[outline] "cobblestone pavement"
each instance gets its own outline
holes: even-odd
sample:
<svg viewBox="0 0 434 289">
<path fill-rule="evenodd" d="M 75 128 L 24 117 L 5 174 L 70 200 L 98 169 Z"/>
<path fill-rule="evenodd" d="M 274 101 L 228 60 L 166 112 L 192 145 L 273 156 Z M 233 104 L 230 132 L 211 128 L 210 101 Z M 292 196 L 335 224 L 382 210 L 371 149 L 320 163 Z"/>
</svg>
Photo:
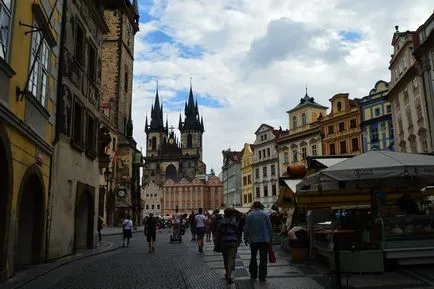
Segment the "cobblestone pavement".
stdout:
<svg viewBox="0 0 434 289">
<path fill-rule="evenodd" d="M 213 252 L 211 243 L 206 243 L 203 253 L 199 253 L 196 244 L 190 241 L 190 234 L 185 235 L 182 243 L 170 244 L 167 228 L 164 232 L 157 234 L 157 241 L 156 252 L 149 254 L 142 232 L 136 232 L 129 247 L 79 260 L 59 267 L 23 286 L 14 288 L 31 289 L 91 289 L 95 288 L 118 289 L 124 288 L 133 289 L 137 288 L 162 289 L 223 289 L 227 288 L 240 289 L 255 289 L 262 288 L 266 289 L 283 288 L 316 289 L 322 288 L 327 289 L 334 287 L 329 278 L 327 269 L 323 266 L 313 262 L 309 262 L 298 264 L 292 264 L 289 254 L 276 246 L 275 250 L 278 261 L 274 264 L 269 264 L 267 282 L 261 283 L 250 279 L 247 271 L 250 254 L 249 248 L 243 245 L 239 248 L 236 263 L 236 269 L 234 273 L 235 283 L 229 286 L 224 280 L 224 269 L 221 255 Z M 420 268 L 405 269 L 374 275 L 361 275 L 343 276 L 343 288 L 362 289 L 423 289 L 434 288 L 434 267 L 424 266 Z M 103 236 L 103 241 L 118 245 L 122 243 L 122 235 Z"/>
</svg>

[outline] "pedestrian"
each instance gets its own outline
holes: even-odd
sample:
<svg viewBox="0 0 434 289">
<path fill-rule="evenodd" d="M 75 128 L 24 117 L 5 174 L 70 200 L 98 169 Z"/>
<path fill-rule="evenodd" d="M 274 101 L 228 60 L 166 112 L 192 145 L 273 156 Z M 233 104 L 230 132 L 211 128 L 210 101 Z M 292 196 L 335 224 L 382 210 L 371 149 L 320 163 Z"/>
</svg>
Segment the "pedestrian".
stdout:
<svg viewBox="0 0 434 289">
<path fill-rule="evenodd" d="M 156 231 L 156 227 L 157 227 L 156 221 L 152 213 L 150 213 L 149 217 L 146 221 L 144 225 L 145 226 L 144 231 L 144 233 L 146 237 L 148 243 L 149 253 L 154 252 L 155 252 Z"/>
<path fill-rule="evenodd" d="M 97 229 L 98 233 L 99 242 L 101 242 L 102 238 L 101 231 L 103 228 L 103 217 L 99 216 L 98 219 Z"/>
<path fill-rule="evenodd" d="M 255 279 L 258 277 L 261 282 L 265 282 L 267 274 L 267 260 L 268 246 L 272 239 L 272 228 L 270 218 L 263 210 L 263 205 L 258 201 L 253 202 L 253 211 L 248 214 L 245 221 L 244 232 L 244 238 L 245 242 L 250 244 L 251 257 L 249 267 L 249 271 L 251 279 Z M 258 265 L 256 260 L 258 251 L 259 251 L 259 276 L 258 273 Z"/>
<path fill-rule="evenodd" d="M 196 216 L 194 212 L 194 210 L 192 210 L 191 214 L 189 216 L 189 222 L 191 230 L 192 237 L 191 241 L 195 241 L 196 239 L 196 227 L 195 216 Z"/>
<path fill-rule="evenodd" d="M 216 253 L 216 242 L 215 237 L 217 233 L 217 230 L 218 224 L 222 218 L 222 217 L 219 213 L 219 209 L 215 209 L 211 217 L 211 223 L 213 238 L 214 246 L 214 250 Z"/>
<path fill-rule="evenodd" d="M 195 221 L 197 238 L 197 242 L 199 250 L 199 252 L 203 252 L 203 241 L 205 233 L 205 221 L 206 217 L 203 214 L 203 209 L 201 208 L 198 209 L 198 213 L 195 217 Z"/>
<path fill-rule="evenodd" d="M 235 218 L 237 211 L 232 208 L 226 208 L 224 211 L 224 216 L 218 225 L 216 232 L 215 240 L 217 249 L 217 251 L 221 251 L 223 256 L 225 271 L 225 278 L 228 284 L 232 284 L 233 282 L 232 273 L 235 269 L 235 262 L 236 258 L 237 250 L 241 242 L 241 232 Z"/>
<path fill-rule="evenodd" d="M 127 241 L 127 248 L 129 245 L 130 239 L 132 238 L 132 234 L 133 222 L 130 218 L 129 214 L 124 220 L 123 223 L 123 247 L 125 247 L 125 238 Z"/>
<path fill-rule="evenodd" d="M 212 225 L 211 216 L 207 211 L 206 215 L 205 226 L 206 242 L 210 242 L 211 240 Z"/>
</svg>

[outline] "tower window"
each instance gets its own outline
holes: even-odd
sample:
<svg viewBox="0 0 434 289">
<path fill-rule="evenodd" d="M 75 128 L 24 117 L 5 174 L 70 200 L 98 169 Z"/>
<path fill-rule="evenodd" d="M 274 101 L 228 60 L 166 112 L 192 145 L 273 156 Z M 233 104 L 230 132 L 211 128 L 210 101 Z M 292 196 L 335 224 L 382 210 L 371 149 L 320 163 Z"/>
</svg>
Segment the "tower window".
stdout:
<svg viewBox="0 0 434 289">
<path fill-rule="evenodd" d="M 157 140 L 156 137 L 153 137 L 152 140 L 152 150 L 155 150 L 156 148 L 156 144 Z"/>
<path fill-rule="evenodd" d="M 189 134 L 187 136 L 187 148 L 191 148 L 192 146 L 192 136 L 193 135 Z"/>
</svg>

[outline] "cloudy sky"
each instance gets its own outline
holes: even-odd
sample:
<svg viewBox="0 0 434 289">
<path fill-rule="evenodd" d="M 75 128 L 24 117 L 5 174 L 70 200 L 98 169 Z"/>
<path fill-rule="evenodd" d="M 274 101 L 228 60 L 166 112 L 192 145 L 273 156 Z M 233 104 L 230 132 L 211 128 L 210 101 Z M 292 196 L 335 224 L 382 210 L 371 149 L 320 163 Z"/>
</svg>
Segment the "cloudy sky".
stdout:
<svg viewBox="0 0 434 289">
<path fill-rule="evenodd" d="M 156 80 L 158 80 L 165 113 L 168 117 L 170 125 L 177 127 L 179 114 L 188 96 L 190 77 L 193 83 L 193 90 L 204 119 L 204 158 L 208 172 L 212 167 L 219 174 L 222 164 L 222 149 L 241 150 L 245 142 L 254 143 L 256 129 L 263 123 L 276 127 L 288 128 L 287 110 L 295 106 L 304 95 L 306 84 L 310 96 L 323 105 L 329 106 L 328 99 L 338 92 L 349 92 L 351 98 L 366 96 L 377 80 L 389 80 L 388 63 L 392 52 L 391 41 L 395 25 L 399 25 L 399 31 L 416 30 L 432 13 L 434 6 L 432 0 L 356 1 L 350 0 L 139 0 L 140 16 L 140 32 L 136 34 L 135 53 L 133 105 L 134 137 L 145 152 L 145 137 L 144 128 L 145 115 L 149 114 L 155 94 Z"/>
</svg>

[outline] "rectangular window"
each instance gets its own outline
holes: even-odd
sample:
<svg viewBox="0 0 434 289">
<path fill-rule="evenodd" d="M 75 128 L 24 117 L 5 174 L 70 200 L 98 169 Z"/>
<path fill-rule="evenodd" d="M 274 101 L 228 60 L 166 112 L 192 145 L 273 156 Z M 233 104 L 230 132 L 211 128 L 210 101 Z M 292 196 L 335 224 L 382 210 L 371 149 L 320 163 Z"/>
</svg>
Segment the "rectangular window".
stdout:
<svg viewBox="0 0 434 289">
<path fill-rule="evenodd" d="M 250 193 L 249 192 L 248 199 L 249 203 L 252 203 L 253 202 L 252 198 L 252 194 Z"/>
<path fill-rule="evenodd" d="M 248 184 L 251 184 L 252 183 L 251 176 L 252 175 L 248 175 Z"/>
<path fill-rule="evenodd" d="M 92 153 L 95 153 L 96 149 L 96 123 L 94 119 L 91 115 L 88 115 L 87 118 L 87 123 L 86 138 L 86 142 L 87 150 Z"/>
<path fill-rule="evenodd" d="M 128 72 L 125 72 L 124 81 L 124 91 L 127 92 L 128 92 L 129 84 L 129 77 Z"/>
<path fill-rule="evenodd" d="M 268 186 L 266 185 L 264 185 L 263 189 L 264 187 L 264 197 L 268 197 Z"/>
<path fill-rule="evenodd" d="M 350 128 L 353 129 L 357 127 L 357 123 L 356 119 L 351 119 L 350 122 Z"/>
<path fill-rule="evenodd" d="M 270 148 L 267 148 L 267 155 L 269 158 L 271 154 L 270 153 Z"/>
<path fill-rule="evenodd" d="M 381 113 L 380 108 L 375 108 L 375 114 L 376 118 L 378 115 L 379 117 Z"/>
<path fill-rule="evenodd" d="M 265 165 L 263 168 L 263 177 L 267 177 L 267 168 Z"/>
<path fill-rule="evenodd" d="M 339 131 L 341 132 L 345 130 L 345 123 L 344 122 L 340 122 L 338 126 L 339 126 Z"/>
<path fill-rule="evenodd" d="M 303 158 L 304 159 L 306 159 L 307 155 L 307 148 L 306 147 L 302 147 L 301 150 Z"/>
<path fill-rule="evenodd" d="M 34 62 L 33 70 L 30 73 L 30 78 L 29 80 L 28 89 L 38 101 L 41 105 L 45 107 L 47 102 L 47 98 L 48 90 L 47 88 L 48 84 L 49 51 L 50 51 L 49 47 L 43 36 L 42 32 L 33 32 L 32 35 L 31 53 L 30 58 L 30 64 L 29 66 L 31 70 Z M 42 41 L 41 47 L 38 54 L 38 49 L 41 42 Z M 33 23 L 34 27 L 37 27 L 36 23 Z"/>
<path fill-rule="evenodd" d="M 277 194 L 277 188 L 275 184 L 273 184 L 272 187 L 272 196 L 276 196 Z"/>
<path fill-rule="evenodd" d="M 243 198 L 243 202 L 246 203 L 247 203 L 247 195 L 244 195 Z"/>
<path fill-rule="evenodd" d="M 260 198 L 260 188 L 258 187 L 256 187 L 256 198 Z"/>
<path fill-rule="evenodd" d="M 73 129 L 73 140 L 75 144 L 82 145 L 83 141 L 83 111 L 81 106 L 78 102 L 74 102 L 74 110 Z"/>
<path fill-rule="evenodd" d="M 262 154 L 260 150 L 258 151 L 259 157 L 260 160 L 262 158 Z"/>
<path fill-rule="evenodd" d="M 341 154 L 345 154 L 347 153 L 347 149 L 346 142 L 344 139 L 344 141 L 340 141 L 340 152 Z"/>
<path fill-rule="evenodd" d="M 157 208 L 159 211 L 160 207 L 160 204 L 157 204 Z"/>
<path fill-rule="evenodd" d="M 76 26 L 75 45 L 75 58 L 78 63 L 83 67 L 84 65 L 84 39 L 84 33 L 82 27 L 79 25 Z"/>
<path fill-rule="evenodd" d="M 275 176 L 275 165 L 271 165 L 271 176 Z"/>
<path fill-rule="evenodd" d="M 334 129 L 333 125 L 329 125 L 331 126 L 328 126 L 328 134 L 333 134 L 334 133 Z"/>
<path fill-rule="evenodd" d="M 243 178 L 243 185 L 244 187 L 247 183 L 247 178 L 245 175 Z"/>
<path fill-rule="evenodd" d="M 391 105 L 387 105 L 386 107 L 386 111 L 388 114 L 392 113 L 391 109 Z"/>
<path fill-rule="evenodd" d="M 289 153 L 288 152 L 284 152 L 283 157 L 283 163 L 285 164 L 289 162 Z"/>
<path fill-rule="evenodd" d="M 151 210 L 154 210 L 154 205 L 151 205 Z"/>
<path fill-rule="evenodd" d="M 329 154 L 331 155 L 335 155 L 336 153 L 335 148 L 335 144 L 333 143 L 331 144 L 329 144 Z"/>
<path fill-rule="evenodd" d="M 377 127 L 373 127 L 371 131 L 371 141 L 374 142 L 378 142 L 378 129 Z"/>
<path fill-rule="evenodd" d="M 312 156 L 317 156 L 317 145 L 313 145 L 312 144 L 311 149 Z"/>
<path fill-rule="evenodd" d="M 96 52 L 94 46 L 91 44 L 89 44 L 88 48 L 88 75 L 91 80 L 95 81 L 96 77 Z"/>
<path fill-rule="evenodd" d="M 259 168 L 256 168 L 255 173 L 256 180 L 257 179 L 259 179 Z"/>
<path fill-rule="evenodd" d="M 352 149 L 353 153 L 354 151 L 358 151 L 359 149 L 359 145 L 358 138 L 353 138 L 352 141 Z"/>
<path fill-rule="evenodd" d="M 149 205 L 146 205 L 146 210 L 149 210 Z"/>
<path fill-rule="evenodd" d="M 11 0 L 5 0 L 7 1 L 2 0 L 4 1 L 0 1 L 0 58 L 6 60 L 8 52 L 9 44 L 9 37 L 11 25 Z"/>
</svg>

